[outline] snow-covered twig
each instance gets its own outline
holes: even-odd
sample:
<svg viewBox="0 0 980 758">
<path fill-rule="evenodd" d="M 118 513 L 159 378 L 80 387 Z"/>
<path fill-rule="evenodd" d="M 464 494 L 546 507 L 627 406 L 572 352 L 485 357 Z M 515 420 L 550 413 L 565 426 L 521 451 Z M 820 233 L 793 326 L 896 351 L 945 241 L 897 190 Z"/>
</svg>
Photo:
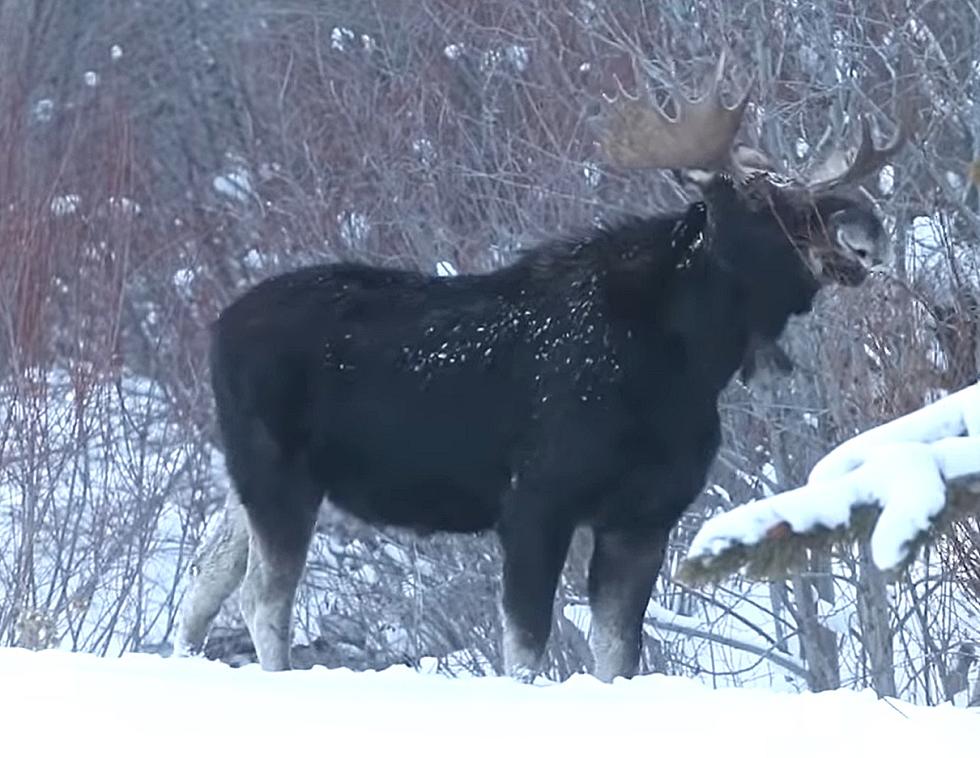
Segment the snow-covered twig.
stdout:
<svg viewBox="0 0 980 758">
<path fill-rule="evenodd" d="M 753 576 L 773 578 L 783 576 L 805 558 L 807 549 L 826 549 L 836 542 L 868 538 L 874 561 L 882 570 L 895 573 L 906 566 L 921 545 L 950 523 L 980 509 L 980 382 L 917 411 L 852 438 L 835 449 L 815 466 L 805 486 L 736 508 L 707 521 L 692 542 L 688 555 L 678 573 L 678 581 L 694 584 L 717 581 L 739 570 Z"/>
</svg>

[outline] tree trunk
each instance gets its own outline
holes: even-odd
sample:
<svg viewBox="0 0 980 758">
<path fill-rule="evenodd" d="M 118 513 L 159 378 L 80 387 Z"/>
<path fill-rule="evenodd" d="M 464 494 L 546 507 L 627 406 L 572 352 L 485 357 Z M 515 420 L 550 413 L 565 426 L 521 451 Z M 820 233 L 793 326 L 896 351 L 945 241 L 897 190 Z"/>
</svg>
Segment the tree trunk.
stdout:
<svg viewBox="0 0 980 758">
<path fill-rule="evenodd" d="M 873 688 L 878 695 L 884 697 L 895 697 L 897 692 L 895 681 L 893 639 L 890 617 L 891 613 L 887 595 L 884 575 L 873 562 L 869 543 L 865 541 L 859 545 L 860 572 L 858 576 L 857 613 L 863 644 L 863 650 L 868 663 Z"/>
<path fill-rule="evenodd" d="M 792 580 L 796 601 L 797 619 L 800 638 L 801 655 L 807 662 L 808 686 L 811 691 L 817 692 L 840 688 L 840 665 L 837 644 L 837 635 L 819 623 L 817 601 L 820 596 L 817 584 L 812 579 L 796 576 Z"/>
</svg>

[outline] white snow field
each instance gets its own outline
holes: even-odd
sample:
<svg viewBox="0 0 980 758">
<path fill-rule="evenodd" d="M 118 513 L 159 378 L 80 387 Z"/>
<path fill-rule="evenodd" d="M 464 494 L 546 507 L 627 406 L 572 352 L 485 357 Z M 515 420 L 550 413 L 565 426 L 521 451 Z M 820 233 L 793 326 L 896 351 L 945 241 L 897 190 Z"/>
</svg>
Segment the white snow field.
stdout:
<svg viewBox="0 0 980 758">
<path fill-rule="evenodd" d="M 689 679 L 652 675 L 607 685 L 582 674 L 561 684 L 523 685 L 505 678 L 453 678 L 401 668 L 357 673 L 340 669 L 263 673 L 256 665 L 237 669 L 202 659 L 166 659 L 142 653 L 112 658 L 53 650 L 40 652 L 0 648 L 0 717 L 5 755 L 171 756 L 499 755 L 503 748 L 515 755 L 607 755 L 621 748 L 633 755 L 817 756 L 969 756 L 980 750 L 980 712 L 949 706 L 926 707 L 876 699 L 872 692 L 839 691 L 816 694 L 786 694 L 757 689 L 710 689 Z"/>
</svg>

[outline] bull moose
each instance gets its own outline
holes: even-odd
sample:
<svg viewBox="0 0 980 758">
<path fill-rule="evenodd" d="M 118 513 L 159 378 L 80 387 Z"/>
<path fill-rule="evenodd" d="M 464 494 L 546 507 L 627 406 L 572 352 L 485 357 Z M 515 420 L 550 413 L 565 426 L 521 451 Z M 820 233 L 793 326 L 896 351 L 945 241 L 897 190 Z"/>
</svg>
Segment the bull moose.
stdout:
<svg viewBox="0 0 980 758">
<path fill-rule="evenodd" d="M 548 242 L 522 253 L 514 263 L 489 273 L 440 278 L 410 271 L 346 264 L 311 266 L 263 281 L 226 307 L 212 328 L 211 378 L 228 470 L 244 516 L 203 548 L 183 613 L 177 648 L 199 652 L 220 605 L 243 579 L 242 612 L 264 670 L 289 668 L 293 602 L 322 499 L 369 522 L 448 532 L 497 531 L 503 552 L 503 652 L 506 672 L 525 681 L 535 677 L 550 630 L 554 593 L 574 529 L 591 528 L 595 541 L 588 576 L 594 674 L 603 681 L 637 673 L 642 620 L 672 527 L 703 487 L 721 440 L 717 398 L 753 348 L 777 339 L 791 315 L 807 313 L 823 284 L 859 285 L 889 258 L 887 236 L 868 199 L 849 189 L 878 169 L 901 146 L 901 133 L 878 149 L 864 120 L 857 149 L 837 151 L 806 179 L 780 176 L 768 156 L 735 142 L 749 96 L 728 107 L 720 95 L 724 57 L 696 100 L 674 90 L 675 116 L 623 94 L 608 103 L 600 123 L 602 144 L 611 162 L 623 168 L 672 169 L 702 197 L 680 212 L 619 220 L 572 239 Z"/>
</svg>

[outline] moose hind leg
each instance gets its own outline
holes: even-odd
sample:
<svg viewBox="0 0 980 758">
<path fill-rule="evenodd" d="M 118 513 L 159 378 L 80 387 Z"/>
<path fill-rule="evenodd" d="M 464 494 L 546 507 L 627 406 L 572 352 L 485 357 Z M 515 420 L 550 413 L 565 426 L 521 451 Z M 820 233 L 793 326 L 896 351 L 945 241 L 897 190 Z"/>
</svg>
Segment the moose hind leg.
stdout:
<svg viewBox="0 0 980 758">
<path fill-rule="evenodd" d="M 595 542 L 589 570 L 588 584 L 592 617 L 589 642 L 595 661 L 594 674 L 598 679 L 608 682 L 619 676 L 630 678 L 637 672 L 642 644 L 642 623 L 653 586 L 663 562 L 668 533 L 666 529 L 643 531 L 596 528 Z"/>
<path fill-rule="evenodd" d="M 242 495 L 247 515 L 249 538 L 247 567 L 241 595 L 242 611 L 262 668 L 271 671 L 290 669 L 290 655 L 293 604 L 297 587 L 302 576 L 323 493 L 307 474 L 308 468 L 300 461 L 294 461 L 292 466 L 275 465 L 264 470 L 265 476 L 253 476 Z"/>
<path fill-rule="evenodd" d="M 247 568 L 242 590 L 242 611 L 261 666 L 264 670 L 271 671 L 290 669 L 290 652 L 292 636 L 292 616 L 295 594 L 305 566 L 309 540 L 314 527 L 311 523 L 307 539 L 290 545 L 276 544 L 266 539 L 250 524 Z"/>
<path fill-rule="evenodd" d="M 182 603 L 174 654 L 180 656 L 196 655 L 202 653 L 209 628 L 224 602 L 240 584 L 245 573 L 248 551 L 248 532 L 245 513 L 233 488 L 228 494 L 221 516 L 214 520 L 191 567 L 191 584 Z"/>
<path fill-rule="evenodd" d="M 545 519 L 534 516 L 532 508 L 528 507 L 522 510 L 517 508 L 503 518 L 499 531 L 504 557 L 502 611 L 503 621 L 503 653 L 505 670 L 508 675 L 525 682 L 531 682 L 539 671 L 551 626 L 555 589 L 564 564 L 572 532 L 572 525 L 560 519 Z"/>
</svg>

